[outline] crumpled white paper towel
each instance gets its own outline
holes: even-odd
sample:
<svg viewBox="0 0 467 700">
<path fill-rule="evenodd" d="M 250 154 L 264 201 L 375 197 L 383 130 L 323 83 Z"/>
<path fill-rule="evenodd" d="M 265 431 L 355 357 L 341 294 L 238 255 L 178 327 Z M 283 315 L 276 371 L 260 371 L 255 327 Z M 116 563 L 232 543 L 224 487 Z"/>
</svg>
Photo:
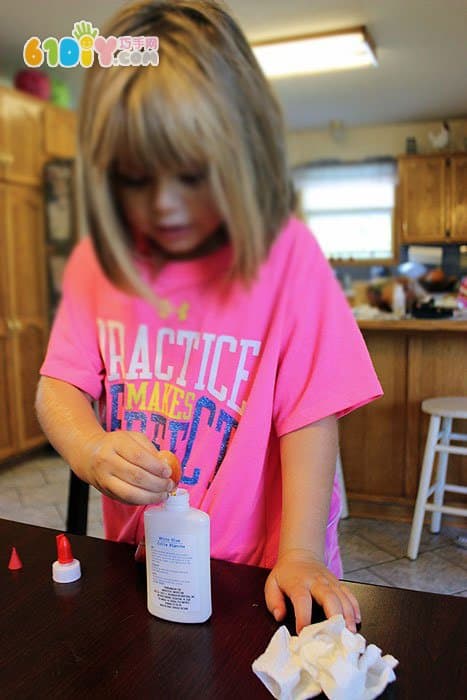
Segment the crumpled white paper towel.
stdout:
<svg viewBox="0 0 467 700">
<path fill-rule="evenodd" d="M 280 700 L 303 700 L 317 696 L 323 691 L 330 700 L 372 700 L 382 693 L 387 684 L 395 680 L 394 667 L 399 663 L 392 655 L 381 656 L 381 650 L 373 644 L 366 645 L 366 640 L 362 635 L 350 632 L 345 626 L 343 615 L 336 615 L 327 620 L 304 627 L 298 636 L 291 636 L 285 626 L 281 626 L 273 636 L 265 652 L 254 661 L 252 668 L 274 697 Z"/>
</svg>

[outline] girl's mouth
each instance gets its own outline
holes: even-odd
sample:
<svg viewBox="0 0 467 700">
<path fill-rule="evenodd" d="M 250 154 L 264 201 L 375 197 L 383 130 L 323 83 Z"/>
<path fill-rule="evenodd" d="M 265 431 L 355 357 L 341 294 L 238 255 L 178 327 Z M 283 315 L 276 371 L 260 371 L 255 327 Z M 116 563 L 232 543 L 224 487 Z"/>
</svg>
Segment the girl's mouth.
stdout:
<svg viewBox="0 0 467 700">
<path fill-rule="evenodd" d="M 161 225 L 156 227 L 156 233 L 159 233 L 165 236 L 172 236 L 185 235 L 191 232 L 191 227 L 188 225 Z"/>
</svg>

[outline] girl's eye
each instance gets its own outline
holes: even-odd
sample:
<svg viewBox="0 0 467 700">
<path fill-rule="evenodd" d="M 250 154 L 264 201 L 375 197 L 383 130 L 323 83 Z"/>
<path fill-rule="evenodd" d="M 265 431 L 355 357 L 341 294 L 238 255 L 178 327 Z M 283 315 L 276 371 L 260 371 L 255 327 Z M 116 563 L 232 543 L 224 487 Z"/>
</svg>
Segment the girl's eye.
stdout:
<svg viewBox="0 0 467 700">
<path fill-rule="evenodd" d="M 195 186 L 201 183 L 205 179 L 206 175 L 204 172 L 198 172 L 196 173 L 181 173 L 178 177 L 179 181 L 186 185 L 191 186 Z"/>
<path fill-rule="evenodd" d="M 119 183 L 120 184 L 125 187 L 138 188 L 144 187 L 148 185 L 152 182 L 151 178 L 146 176 L 135 176 L 123 173 L 117 173 L 116 177 Z"/>
</svg>

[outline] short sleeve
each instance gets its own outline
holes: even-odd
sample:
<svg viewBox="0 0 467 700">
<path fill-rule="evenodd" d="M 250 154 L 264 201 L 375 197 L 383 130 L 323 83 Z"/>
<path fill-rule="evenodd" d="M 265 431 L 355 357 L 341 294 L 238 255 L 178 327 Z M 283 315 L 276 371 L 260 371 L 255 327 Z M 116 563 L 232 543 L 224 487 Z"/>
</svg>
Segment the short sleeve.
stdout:
<svg viewBox="0 0 467 700">
<path fill-rule="evenodd" d="M 275 391 L 274 416 L 276 431 L 280 436 L 331 415 L 342 416 L 354 409 L 382 395 L 382 391 L 361 333 L 356 323 L 348 303 L 332 270 L 314 238 L 304 225 L 297 230 L 297 238 L 289 257 L 289 288 L 283 330 L 283 337 Z"/>
<path fill-rule="evenodd" d="M 96 313 L 96 293 L 98 268 L 90 240 L 85 238 L 75 248 L 65 268 L 63 283 L 63 294 L 54 321 L 44 362 L 40 370 L 40 374 L 67 382 L 86 392 L 95 400 L 99 398 L 102 391 L 104 370 L 99 348 Z"/>
</svg>

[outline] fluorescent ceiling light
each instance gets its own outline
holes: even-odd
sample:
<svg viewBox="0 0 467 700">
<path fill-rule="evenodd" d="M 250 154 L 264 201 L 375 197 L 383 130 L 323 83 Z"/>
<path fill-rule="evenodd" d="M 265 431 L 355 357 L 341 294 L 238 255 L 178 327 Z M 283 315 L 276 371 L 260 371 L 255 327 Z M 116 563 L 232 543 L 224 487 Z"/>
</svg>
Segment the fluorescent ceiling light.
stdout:
<svg viewBox="0 0 467 700">
<path fill-rule="evenodd" d="M 351 29 L 284 39 L 255 44 L 252 48 L 266 76 L 272 78 L 355 68 L 377 64 L 374 45 L 364 26 Z"/>
</svg>

